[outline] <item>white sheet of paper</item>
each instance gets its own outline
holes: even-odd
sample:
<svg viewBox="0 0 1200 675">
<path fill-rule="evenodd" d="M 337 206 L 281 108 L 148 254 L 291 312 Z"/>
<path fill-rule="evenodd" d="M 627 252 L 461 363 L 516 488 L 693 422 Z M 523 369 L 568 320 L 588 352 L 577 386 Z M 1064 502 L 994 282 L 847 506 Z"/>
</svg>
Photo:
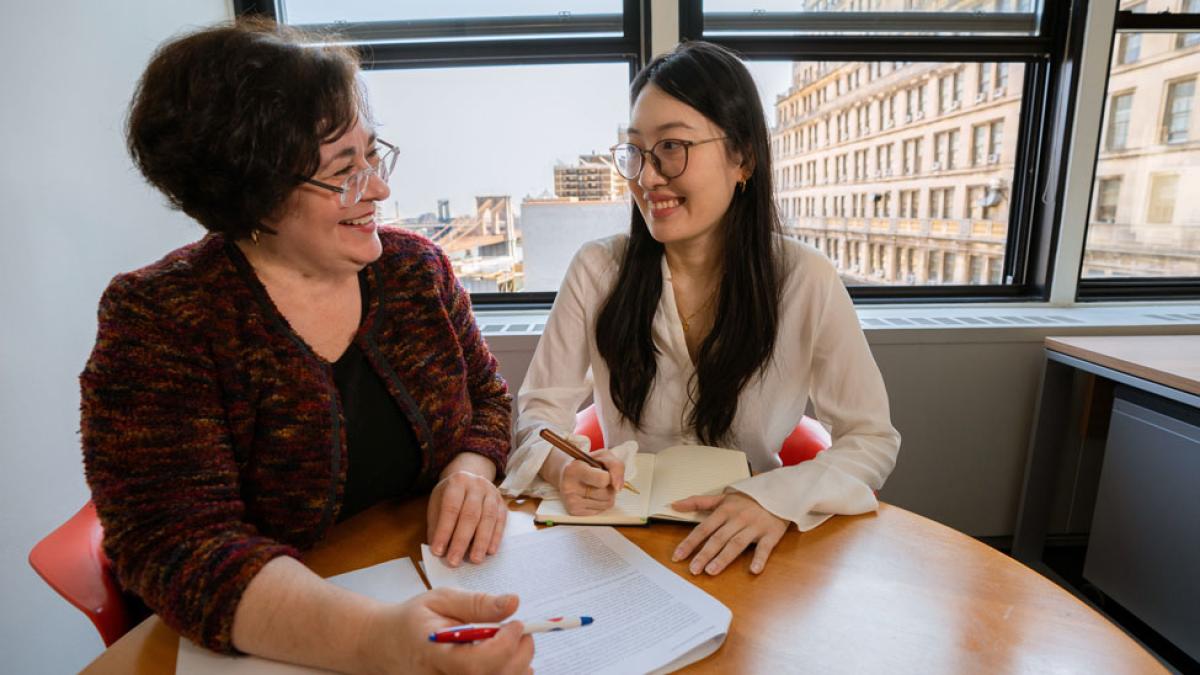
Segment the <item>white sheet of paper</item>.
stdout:
<svg viewBox="0 0 1200 675">
<path fill-rule="evenodd" d="M 326 673 L 331 671 L 294 665 L 252 656 L 237 657 L 218 654 L 198 646 L 184 638 L 180 638 L 175 675 L 300 675 Z M 329 578 L 330 582 L 347 589 L 385 602 L 398 603 L 406 600 L 427 590 L 410 559 L 405 557 Z"/>
<path fill-rule="evenodd" d="M 533 668 L 540 675 L 556 673 L 602 673 L 669 672 L 709 655 L 723 643 L 732 617 L 729 609 L 649 556 L 611 527 L 560 526 L 508 539 L 498 554 L 479 564 L 450 568 L 422 546 L 426 573 L 433 587 L 450 586 L 491 593 L 516 592 L 522 600 L 516 617 L 523 620 L 538 620 L 561 615 L 585 615 L 593 617 L 596 623 L 583 628 L 534 636 L 536 647 Z"/>
</svg>

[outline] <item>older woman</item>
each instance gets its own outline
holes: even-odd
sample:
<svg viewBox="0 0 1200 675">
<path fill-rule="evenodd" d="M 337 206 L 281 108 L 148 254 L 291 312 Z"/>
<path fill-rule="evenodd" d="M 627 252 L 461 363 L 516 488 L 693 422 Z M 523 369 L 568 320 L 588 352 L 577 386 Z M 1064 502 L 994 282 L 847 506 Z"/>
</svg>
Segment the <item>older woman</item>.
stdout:
<svg viewBox="0 0 1200 675">
<path fill-rule="evenodd" d="M 219 651 L 239 651 L 345 671 L 527 671 L 533 645 L 514 623 L 490 641 L 467 647 L 429 644 L 426 634 L 463 621 L 498 621 L 515 611 L 517 598 L 436 591 L 397 606 L 378 603 L 327 584 L 294 559 L 339 521 L 383 499 L 431 491 L 428 522 L 432 548 L 454 564 L 495 553 L 503 531 L 505 508 L 493 481 L 509 453 L 509 396 L 446 257 L 429 240 L 375 223 L 375 203 L 386 198 L 396 150 L 371 128 L 354 55 L 337 47 L 305 44 L 305 37 L 266 23 L 244 22 L 194 33 L 164 45 L 152 60 L 133 99 L 128 126 L 129 150 L 147 180 L 210 233 L 140 270 L 117 276 L 101 298 L 96 346 L 82 376 L 82 430 L 87 477 L 105 529 L 105 547 L 123 584 L 183 635 Z"/>
</svg>

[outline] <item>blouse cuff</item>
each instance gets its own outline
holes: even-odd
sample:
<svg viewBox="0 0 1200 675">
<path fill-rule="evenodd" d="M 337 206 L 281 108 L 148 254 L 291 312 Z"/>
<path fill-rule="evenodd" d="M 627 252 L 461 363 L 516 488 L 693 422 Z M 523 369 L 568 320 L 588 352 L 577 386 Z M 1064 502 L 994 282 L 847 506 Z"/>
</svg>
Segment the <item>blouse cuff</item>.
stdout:
<svg viewBox="0 0 1200 675">
<path fill-rule="evenodd" d="M 530 439 L 510 455 L 506 470 L 506 475 L 499 487 L 502 494 L 508 497 L 522 496 L 548 498 L 558 498 L 557 489 L 539 476 L 539 472 L 553 448 L 548 442 L 538 436 L 539 429 L 530 432 Z M 585 452 L 590 451 L 590 439 L 585 436 L 571 433 L 564 436 L 570 441 Z"/>
<path fill-rule="evenodd" d="M 499 486 L 502 494 L 508 497 L 514 497 L 519 496 L 527 492 L 536 481 L 548 485 L 537 475 L 553 447 L 547 442 L 539 438 L 516 449 L 510 456 L 508 460 L 504 479 Z"/>
<path fill-rule="evenodd" d="M 794 523 L 800 531 L 807 531 L 817 527 L 834 515 L 854 515 L 877 511 L 878 501 L 869 486 L 835 466 L 827 464 L 819 457 L 792 467 L 783 467 L 757 475 L 729 486 L 729 488 L 745 494 L 774 515 Z"/>
</svg>

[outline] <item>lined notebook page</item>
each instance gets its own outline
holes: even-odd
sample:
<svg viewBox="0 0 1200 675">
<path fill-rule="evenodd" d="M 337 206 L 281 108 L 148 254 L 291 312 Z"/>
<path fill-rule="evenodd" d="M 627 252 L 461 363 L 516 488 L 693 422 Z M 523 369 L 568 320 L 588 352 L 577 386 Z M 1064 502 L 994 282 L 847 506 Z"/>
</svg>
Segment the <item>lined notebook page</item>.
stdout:
<svg viewBox="0 0 1200 675">
<path fill-rule="evenodd" d="M 637 524 L 644 523 L 650 512 L 652 485 L 655 480 L 654 474 L 657 461 L 655 455 L 640 453 L 633 456 L 637 466 L 636 477 L 628 481 L 632 485 L 642 494 L 623 489 L 618 492 L 614 506 L 604 513 L 588 516 L 572 516 L 568 514 L 562 501 L 555 499 L 543 499 L 537 510 L 536 515 L 538 522 L 551 522 L 561 524 L 581 523 L 594 524 Z"/>
<path fill-rule="evenodd" d="M 721 493 L 729 484 L 748 478 L 750 474 L 745 454 L 740 451 L 703 446 L 674 446 L 657 453 L 653 489 L 650 501 L 650 516 L 698 523 L 703 517 L 701 512 L 679 512 L 669 508 L 672 502 L 694 495 L 713 495 Z"/>
</svg>

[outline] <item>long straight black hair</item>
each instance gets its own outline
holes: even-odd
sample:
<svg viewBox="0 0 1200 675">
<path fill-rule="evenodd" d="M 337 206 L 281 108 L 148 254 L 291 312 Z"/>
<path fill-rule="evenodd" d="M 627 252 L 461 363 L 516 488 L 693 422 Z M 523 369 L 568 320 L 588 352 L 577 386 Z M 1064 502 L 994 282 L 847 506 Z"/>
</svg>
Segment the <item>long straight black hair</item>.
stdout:
<svg viewBox="0 0 1200 675">
<path fill-rule="evenodd" d="M 742 389 L 770 363 L 777 335 L 782 274 L 777 247 L 780 228 L 772 190 L 769 137 L 757 88 L 746 67 L 734 53 L 708 42 L 684 42 L 671 52 L 656 58 L 638 73 L 631 86 L 630 106 L 649 83 L 696 110 L 717 125 L 727 138 L 727 152 L 738 152 L 752 171 L 743 189 L 736 189 L 721 225 L 722 265 L 714 325 L 698 349 L 695 378 L 687 384 L 692 407 L 687 423 L 703 443 L 717 445 L 728 439 Z M 640 209 L 633 207 L 629 243 L 621 261 L 616 282 L 598 317 L 596 327 L 598 351 L 611 372 L 609 387 L 615 407 L 622 416 L 640 428 L 646 401 L 656 376 L 658 349 L 652 339 L 652 324 L 663 289 L 661 268 L 664 245 L 652 238 Z"/>
</svg>

